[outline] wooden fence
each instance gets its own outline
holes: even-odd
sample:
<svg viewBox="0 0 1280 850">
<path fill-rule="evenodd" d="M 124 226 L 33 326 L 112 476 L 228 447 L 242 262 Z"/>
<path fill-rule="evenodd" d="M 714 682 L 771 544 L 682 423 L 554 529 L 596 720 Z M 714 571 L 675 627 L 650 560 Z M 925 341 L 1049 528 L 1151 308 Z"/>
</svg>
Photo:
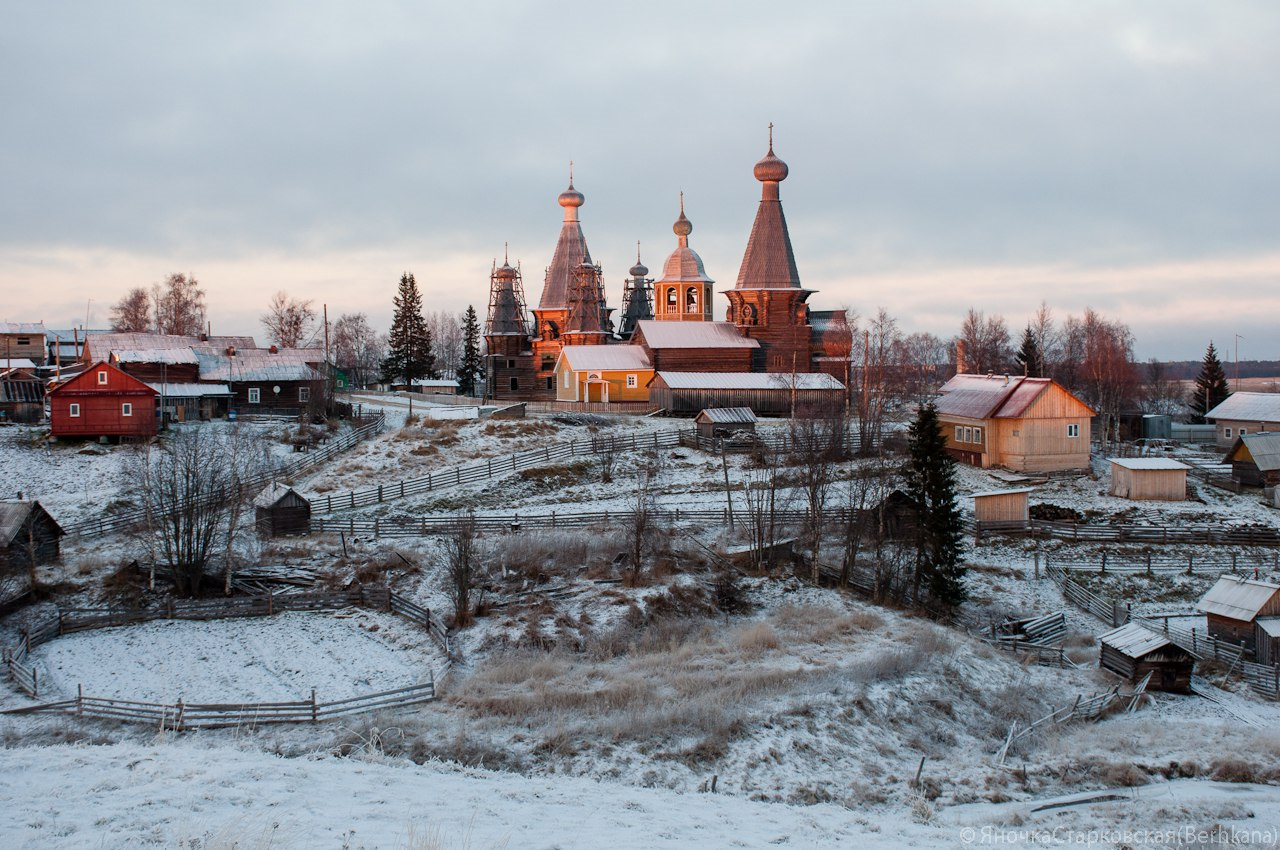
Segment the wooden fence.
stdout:
<svg viewBox="0 0 1280 850">
<path fill-rule="evenodd" d="M 1134 574 L 1177 574 L 1215 577 L 1228 573 L 1252 573 L 1256 579 L 1266 570 L 1280 571 L 1280 551 L 1264 556 L 1238 553 L 1208 554 L 1189 552 L 1185 554 L 1145 552 L 1111 552 L 1105 550 L 1095 555 L 1077 555 L 1065 556 L 1059 553 L 1045 553 L 1046 566 L 1050 563 L 1066 572 Z"/>
<path fill-rule="evenodd" d="M 47 618 L 24 630 L 16 647 L 4 649 L 3 659 L 11 681 L 31 698 L 39 697 L 38 674 L 29 659 L 31 647 L 45 643 L 61 635 L 92 629 L 105 628 L 166 619 L 204 620 L 270 616 L 289 611 L 316 611 L 358 606 L 391 612 L 420 625 L 448 656 L 452 652 L 447 630 L 440 619 L 429 610 L 381 586 L 330 592 L 283 593 L 204 600 L 167 601 L 164 605 L 146 609 L 122 608 L 81 608 L 59 609 L 56 616 Z"/>
<path fill-rule="evenodd" d="M 1012 535 L 1036 538 L 1068 540 L 1075 542 L 1101 542 L 1167 544 L 1234 545 L 1280 547 L 1280 529 L 1262 526 L 1244 525 L 1185 525 L 1165 526 L 1143 525 L 1096 525 L 1033 519 L 1026 521 L 985 521 L 974 524 L 975 537 L 979 543 L 984 535 Z"/>
<path fill-rule="evenodd" d="M 276 466 L 269 471 L 245 481 L 242 489 L 248 494 L 254 494 L 273 481 L 290 478 L 302 472 L 324 463 L 382 430 L 385 424 L 385 414 L 380 412 L 374 416 L 363 418 L 363 424 L 337 439 L 328 442 L 315 449 L 300 454 L 297 458 Z M 94 518 L 75 523 L 61 524 L 67 534 L 82 538 L 106 535 L 126 531 L 140 526 L 146 519 L 146 509 L 140 509 L 109 515 L 104 514 Z"/>
<path fill-rule="evenodd" d="M 1052 725 L 1059 725 L 1075 720 L 1100 720 L 1112 706 L 1127 699 L 1126 713 L 1135 710 L 1144 694 L 1152 675 L 1150 671 L 1138 684 L 1131 694 L 1121 694 L 1118 685 L 1108 691 L 1086 698 L 1079 696 L 1072 705 L 1053 711 L 1019 730 L 1016 720 L 1011 726 L 1008 734 L 1001 748 L 995 755 L 996 765 L 1003 764 L 1012 744 L 1045 726 Z"/>
</svg>

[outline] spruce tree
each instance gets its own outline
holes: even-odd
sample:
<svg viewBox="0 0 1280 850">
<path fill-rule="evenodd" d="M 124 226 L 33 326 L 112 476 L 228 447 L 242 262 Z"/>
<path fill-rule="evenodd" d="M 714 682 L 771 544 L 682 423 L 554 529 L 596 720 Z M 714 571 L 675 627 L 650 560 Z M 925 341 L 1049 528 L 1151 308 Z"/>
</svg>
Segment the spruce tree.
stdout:
<svg viewBox="0 0 1280 850">
<path fill-rule="evenodd" d="M 437 377 L 431 336 L 422 313 L 422 300 L 413 275 L 405 271 L 400 280 L 397 295 L 392 299 L 395 308 L 388 340 L 388 355 L 382 364 L 382 380 L 390 384 L 400 377 L 407 385 L 422 377 Z"/>
<path fill-rule="evenodd" d="M 1016 355 L 1017 362 L 1022 366 L 1025 376 L 1037 378 L 1044 377 L 1045 367 L 1043 353 L 1029 323 L 1025 330 L 1020 349 Z"/>
<path fill-rule="evenodd" d="M 1222 402 L 1231 394 L 1223 367 L 1218 357 L 1215 347 L 1211 341 L 1202 360 L 1202 367 L 1196 380 L 1195 387 L 1187 401 L 1191 412 L 1191 422 L 1202 425 L 1206 420 L 1206 413 Z"/>
<path fill-rule="evenodd" d="M 954 609 L 967 597 L 964 582 L 966 569 L 962 562 L 963 525 L 955 490 L 955 461 L 946 453 L 946 443 L 936 409 L 932 404 L 922 405 L 909 428 L 909 459 L 904 475 L 906 491 L 918 515 L 915 568 L 912 579 L 914 595 L 920 600 L 922 591 L 931 600 L 948 609 Z"/>
<path fill-rule="evenodd" d="M 473 306 L 469 305 L 464 314 L 462 323 L 463 339 L 463 349 L 461 362 L 457 374 L 460 395 L 475 396 L 477 379 L 484 377 L 483 364 L 480 347 L 480 331 L 477 314 Z"/>
</svg>

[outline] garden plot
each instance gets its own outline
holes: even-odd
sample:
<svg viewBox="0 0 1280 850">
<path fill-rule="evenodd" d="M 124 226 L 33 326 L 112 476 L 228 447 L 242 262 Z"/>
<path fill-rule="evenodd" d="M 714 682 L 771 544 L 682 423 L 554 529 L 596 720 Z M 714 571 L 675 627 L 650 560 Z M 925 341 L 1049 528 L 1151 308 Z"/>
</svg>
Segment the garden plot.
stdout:
<svg viewBox="0 0 1280 850">
<path fill-rule="evenodd" d="M 308 699 L 313 688 L 322 702 L 427 682 L 444 661 L 425 634 L 389 615 L 360 611 L 338 613 L 294 612 L 263 618 L 193 621 L 173 620 L 83 632 L 58 638 L 32 652 L 48 694 L 74 695 L 80 685 L 85 695 L 171 704 L 180 698 L 189 703 L 263 702 Z"/>
</svg>

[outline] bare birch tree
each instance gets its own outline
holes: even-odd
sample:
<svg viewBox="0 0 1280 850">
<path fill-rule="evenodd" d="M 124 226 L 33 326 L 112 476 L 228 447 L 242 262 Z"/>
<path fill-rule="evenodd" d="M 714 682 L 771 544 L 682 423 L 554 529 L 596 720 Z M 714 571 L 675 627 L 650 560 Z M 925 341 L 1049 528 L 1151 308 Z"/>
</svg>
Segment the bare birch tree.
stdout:
<svg viewBox="0 0 1280 850">
<path fill-rule="evenodd" d="M 287 292 L 282 290 L 275 293 L 269 302 L 267 312 L 262 315 L 260 320 L 264 327 L 271 342 L 283 348 L 298 348 L 306 344 L 316 323 L 316 313 L 310 300 L 303 301 L 290 297 Z"/>
<path fill-rule="evenodd" d="M 154 319 L 153 326 L 156 333 L 189 336 L 198 336 L 205 328 L 205 295 L 194 275 L 175 273 L 169 275 L 164 282 L 153 286 L 151 298 Z"/>
<path fill-rule="evenodd" d="M 147 333 L 151 328 L 152 313 L 150 293 L 144 287 L 135 287 L 112 307 L 110 322 L 112 331 L 119 333 Z"/>
<path fill-rule="evenodd" d="M 474 512 L 460 515 L 453 531 L 443 539 L 446 558 L 445 588 L 451 601 L 454 615 L 453 620 L 455 628 L 465 628 L 474 621 L 474 613 L 471 601 L 472 591 L 478 584 L 482 568 L 481 556 L 478 551 L 478 530 Z"/>
</svg>

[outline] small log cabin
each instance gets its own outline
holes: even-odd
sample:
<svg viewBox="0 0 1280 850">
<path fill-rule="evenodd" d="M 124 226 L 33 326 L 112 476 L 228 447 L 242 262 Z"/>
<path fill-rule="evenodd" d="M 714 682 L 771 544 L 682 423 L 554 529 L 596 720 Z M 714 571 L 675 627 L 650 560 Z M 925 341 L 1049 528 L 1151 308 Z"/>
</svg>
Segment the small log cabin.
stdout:
<svg viewBox="0 0 1280 850">
<path fill-rule="evenodd" d="M 1150 672 L 1152 676 L 1147 688 L 1169 692 L 1189 693 L 1194 660 L 1191 654 L 1163 636 L 1135 623 L 1128 623 L 1100 636 L 1100 666 L 1113 672 L 1132 682 L 1138 682 Z"/>
<path fill-rule="evenodd" d="M 1111 458 L 1110 463 L 1111 480 L 1109 494 L 1116 497 L 1134 500 L 1179 501 L 1186 499 L 1186 478 L 1188 467 L 1180 462 L 1164 458 Z"/>
<path fill-rule="evenodd" d="M 1258 663 L 1272 665 L 1280 664 L 1280 617 L 1260 617 L 1255 620 L 1255 656 Z"/>
<path fill-rule="evenodd" d="M 51 432 L 54 437 L 122 437 L 143 438 L 155 435 L 157 431 L 157 390 L 105 361 L 98 361 L 77 376 L 49 392 Z"/>
<path fill-rule="evenodd" d="M 1052 379 L 999 375 L 977 375 L 960 373 L 943 386 L 936 406 L 947 442 L 947 452 L 959 461 L 984 468 L 998 466 L 1017 471 L 1045 472 L 1088 468 L 1090 455 L 1090 421 L 1095 411 Z"/>
<path fill-rule="evenodd" d="M 757 415 L 787 417 L 794 411 L 806 408 L 819 409 L 843 406 L 845 389 L 839 381 L 824 373 L 775 374 L 765 373 L 689 372 L 666 372 L 658 371 L 649 385 L 649 402 L 675 415 L 693 415 L 704 409 L 718 407 L 747 407 Z M 699 327 L 698 322 L 677 327 Z"/>
<path fill-rule="evenodd" d="M 309 532 L 311 511 L 309 501 L 291 488 L 274 482 L 254 499 L 256 529 L 261 536 L 270 537 L 304 535 Z"/>
<path fill-rule="evenodd" d="M 1196 606 L 1207 615 L 1207 631 L 1210 636 L 1237 646 L 1242 644 L 1251 652 L 1256 652 L 1256 620 L 1280 616 L 1280 585 L 1224 574 Z"/>
<path fill-rule="evenodd" d="M 648 385 L 655 372 L 642 347 L 635 345 L 564 345 L 556 360 L 556 400 L 561 401 L 600 402 L 647 402 L 649 397 Z"/>
<path fill-rule="evenodd" d="M 1228 447 L 1241 435 L 1280 430 L 1280 393 L 1234 392 L 1218 405 L 1206 412 L 1205 418 L 1215 423 L 1216 442 L 1219 446 Z"/>
<path fill-rule="evenodd" d="M 0 501 L 0 564 L 7 569 L 22 569 L 30 567 L 33 557 L 36 564 L 46 564 L 56 562 L 60 555 L 60 538 L 66 533 L 38 501 L 26 500 Z"/>
<path fill-rule="evenodd" d="M 0 374 L 0 422 L 38 423 L 44 418 L 45 383 L 36 376 L 32 370 L 22 369 L 14 369 Z"/>
<path fill-rule="evenodd" d="M 978 522 L 1027 522 L 1029 518 L 1029 495 L 1035 488 L 1019 488 L 996 491 L 991 491 L 973 494 L 975 518 Z"/>
<path fill-rule="evenodd" d="M 1280 484 L 1280 431 L 1270 431 L 1258 433 L 1247 433 L 1237 437 L 1222 461 L 1231 464 L 1233 479 L 1244 486 L 1263 487 L 1273 487 Z"/>
<path fill-rule="evenodd" d="M 755 433 L 757 418 L 750 408 L 739 407 L 735 408 L 711 408 L 700 411 L 695 418 L 695 427 L 700 437 L 712 439 L 731 436 L 742 432 Z"/>
</svg>

